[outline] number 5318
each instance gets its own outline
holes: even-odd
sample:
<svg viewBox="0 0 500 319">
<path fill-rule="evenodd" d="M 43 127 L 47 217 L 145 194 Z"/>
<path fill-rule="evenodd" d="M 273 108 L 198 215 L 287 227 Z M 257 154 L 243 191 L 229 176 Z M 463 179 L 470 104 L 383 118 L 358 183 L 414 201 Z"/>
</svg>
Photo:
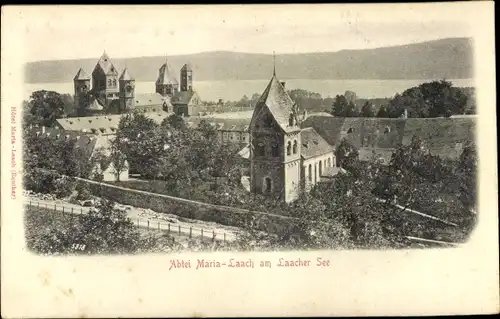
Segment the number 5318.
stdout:
<svg viewBox="0 0 500 319">
<path fill-rule="evenodd" d="M 74 250 L 81 250 L 81 251 L 85 250 L 86 245 L 82 244 L 72 244 L 72 247 L 70 247 Z"/>
</svg>

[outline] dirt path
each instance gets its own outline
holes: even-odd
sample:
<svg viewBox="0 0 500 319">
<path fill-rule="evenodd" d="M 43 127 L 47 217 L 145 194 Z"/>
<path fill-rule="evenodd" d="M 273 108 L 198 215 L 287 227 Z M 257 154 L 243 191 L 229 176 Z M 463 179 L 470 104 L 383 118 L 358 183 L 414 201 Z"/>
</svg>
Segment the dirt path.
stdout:
<svg viewBox="0 0 500 319">
<path fill-rule="evenodd" d="M 217 223 L 191 219 L 180 217 L 174 214 L 167 214 L 159 213 L 149 209 L 140 208 L 127 205 L 116 204 L 115 207 L 126 212 L 127 215 L 138 227 L 153 230 L 158 230 L 170 233 L 173 235 L 199 237 L 208 238 L 212 239 L 215 233 L 215 240 L 234 241 L 240 229 L 236 227 L 222 225 Z M 33 207 L 41 207 L 49 209 L 55 209 L 66 213 L 81 214 L 87 213 L 91 207 L 86 207 L 60 200 L 39 199 L 35 197 L 25 197 L 25 205 L 30 205 Z"/>
</svg>

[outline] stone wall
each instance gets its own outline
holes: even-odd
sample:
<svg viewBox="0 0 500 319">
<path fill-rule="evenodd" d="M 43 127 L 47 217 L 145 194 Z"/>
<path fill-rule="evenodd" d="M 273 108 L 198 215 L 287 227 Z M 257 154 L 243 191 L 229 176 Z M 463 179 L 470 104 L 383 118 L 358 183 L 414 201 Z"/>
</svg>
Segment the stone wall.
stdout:
<svg viewBox="0 0 500 319">
<path fill-rule="evenodd" d="M 291 226 L 296 219 L 291 217 L 253 211 L 232 207 L 211 204 L 175 197 L 130 189 L 98 182 L 77 178 L 79 180 L 87 184 L 94 195 L 114 201 L 121 204 L 150 209 L 160 213 L 168 213 L 177 215 L 181 217 L 206 221 L 216 222 L 221 224 L 230 226 L 241 227 L 251 219 L 256 221 L 254 223 L 257 229 L 268 232 L 274 232 Z"/>
</svg>

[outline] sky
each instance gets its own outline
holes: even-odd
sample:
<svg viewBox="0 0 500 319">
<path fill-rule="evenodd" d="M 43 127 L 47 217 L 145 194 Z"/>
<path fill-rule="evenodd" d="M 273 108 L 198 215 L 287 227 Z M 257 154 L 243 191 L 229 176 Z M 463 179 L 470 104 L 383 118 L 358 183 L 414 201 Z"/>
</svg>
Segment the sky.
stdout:
<svg viewBox="0 0 500 319">
<path fill-rule="evenodd" d="M 187 54 L 211 51 L 234 51 L 252 53 L 277 53 L 331 52 L 347 49 L 364 49 L 413 43 L 444 38 L 472 36 L 471 21 L 465 3 L 426 4 L 331 5 L 246 5 L 224 6 L 145 6 L 138 7 L 118 6 L 53 6 L 19 7 L 20 21 L 23 27 L 24 61 L 94 58 L 99 57 L 104 50 L 113 58 Z"/>
</svg>

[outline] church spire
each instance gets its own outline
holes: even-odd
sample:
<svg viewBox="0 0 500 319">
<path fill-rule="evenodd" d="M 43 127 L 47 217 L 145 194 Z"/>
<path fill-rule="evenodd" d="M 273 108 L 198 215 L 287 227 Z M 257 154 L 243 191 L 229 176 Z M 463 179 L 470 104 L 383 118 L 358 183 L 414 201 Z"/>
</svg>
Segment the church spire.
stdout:
<svg viewBox="0 0 500 319">
<path fill-rule="evenodd" d="M 276 76 L 276 70 L 275 65 L 276 67 L 275 58 L 275 51 L 273 51 L 273 76 Z"/>
</svg>

